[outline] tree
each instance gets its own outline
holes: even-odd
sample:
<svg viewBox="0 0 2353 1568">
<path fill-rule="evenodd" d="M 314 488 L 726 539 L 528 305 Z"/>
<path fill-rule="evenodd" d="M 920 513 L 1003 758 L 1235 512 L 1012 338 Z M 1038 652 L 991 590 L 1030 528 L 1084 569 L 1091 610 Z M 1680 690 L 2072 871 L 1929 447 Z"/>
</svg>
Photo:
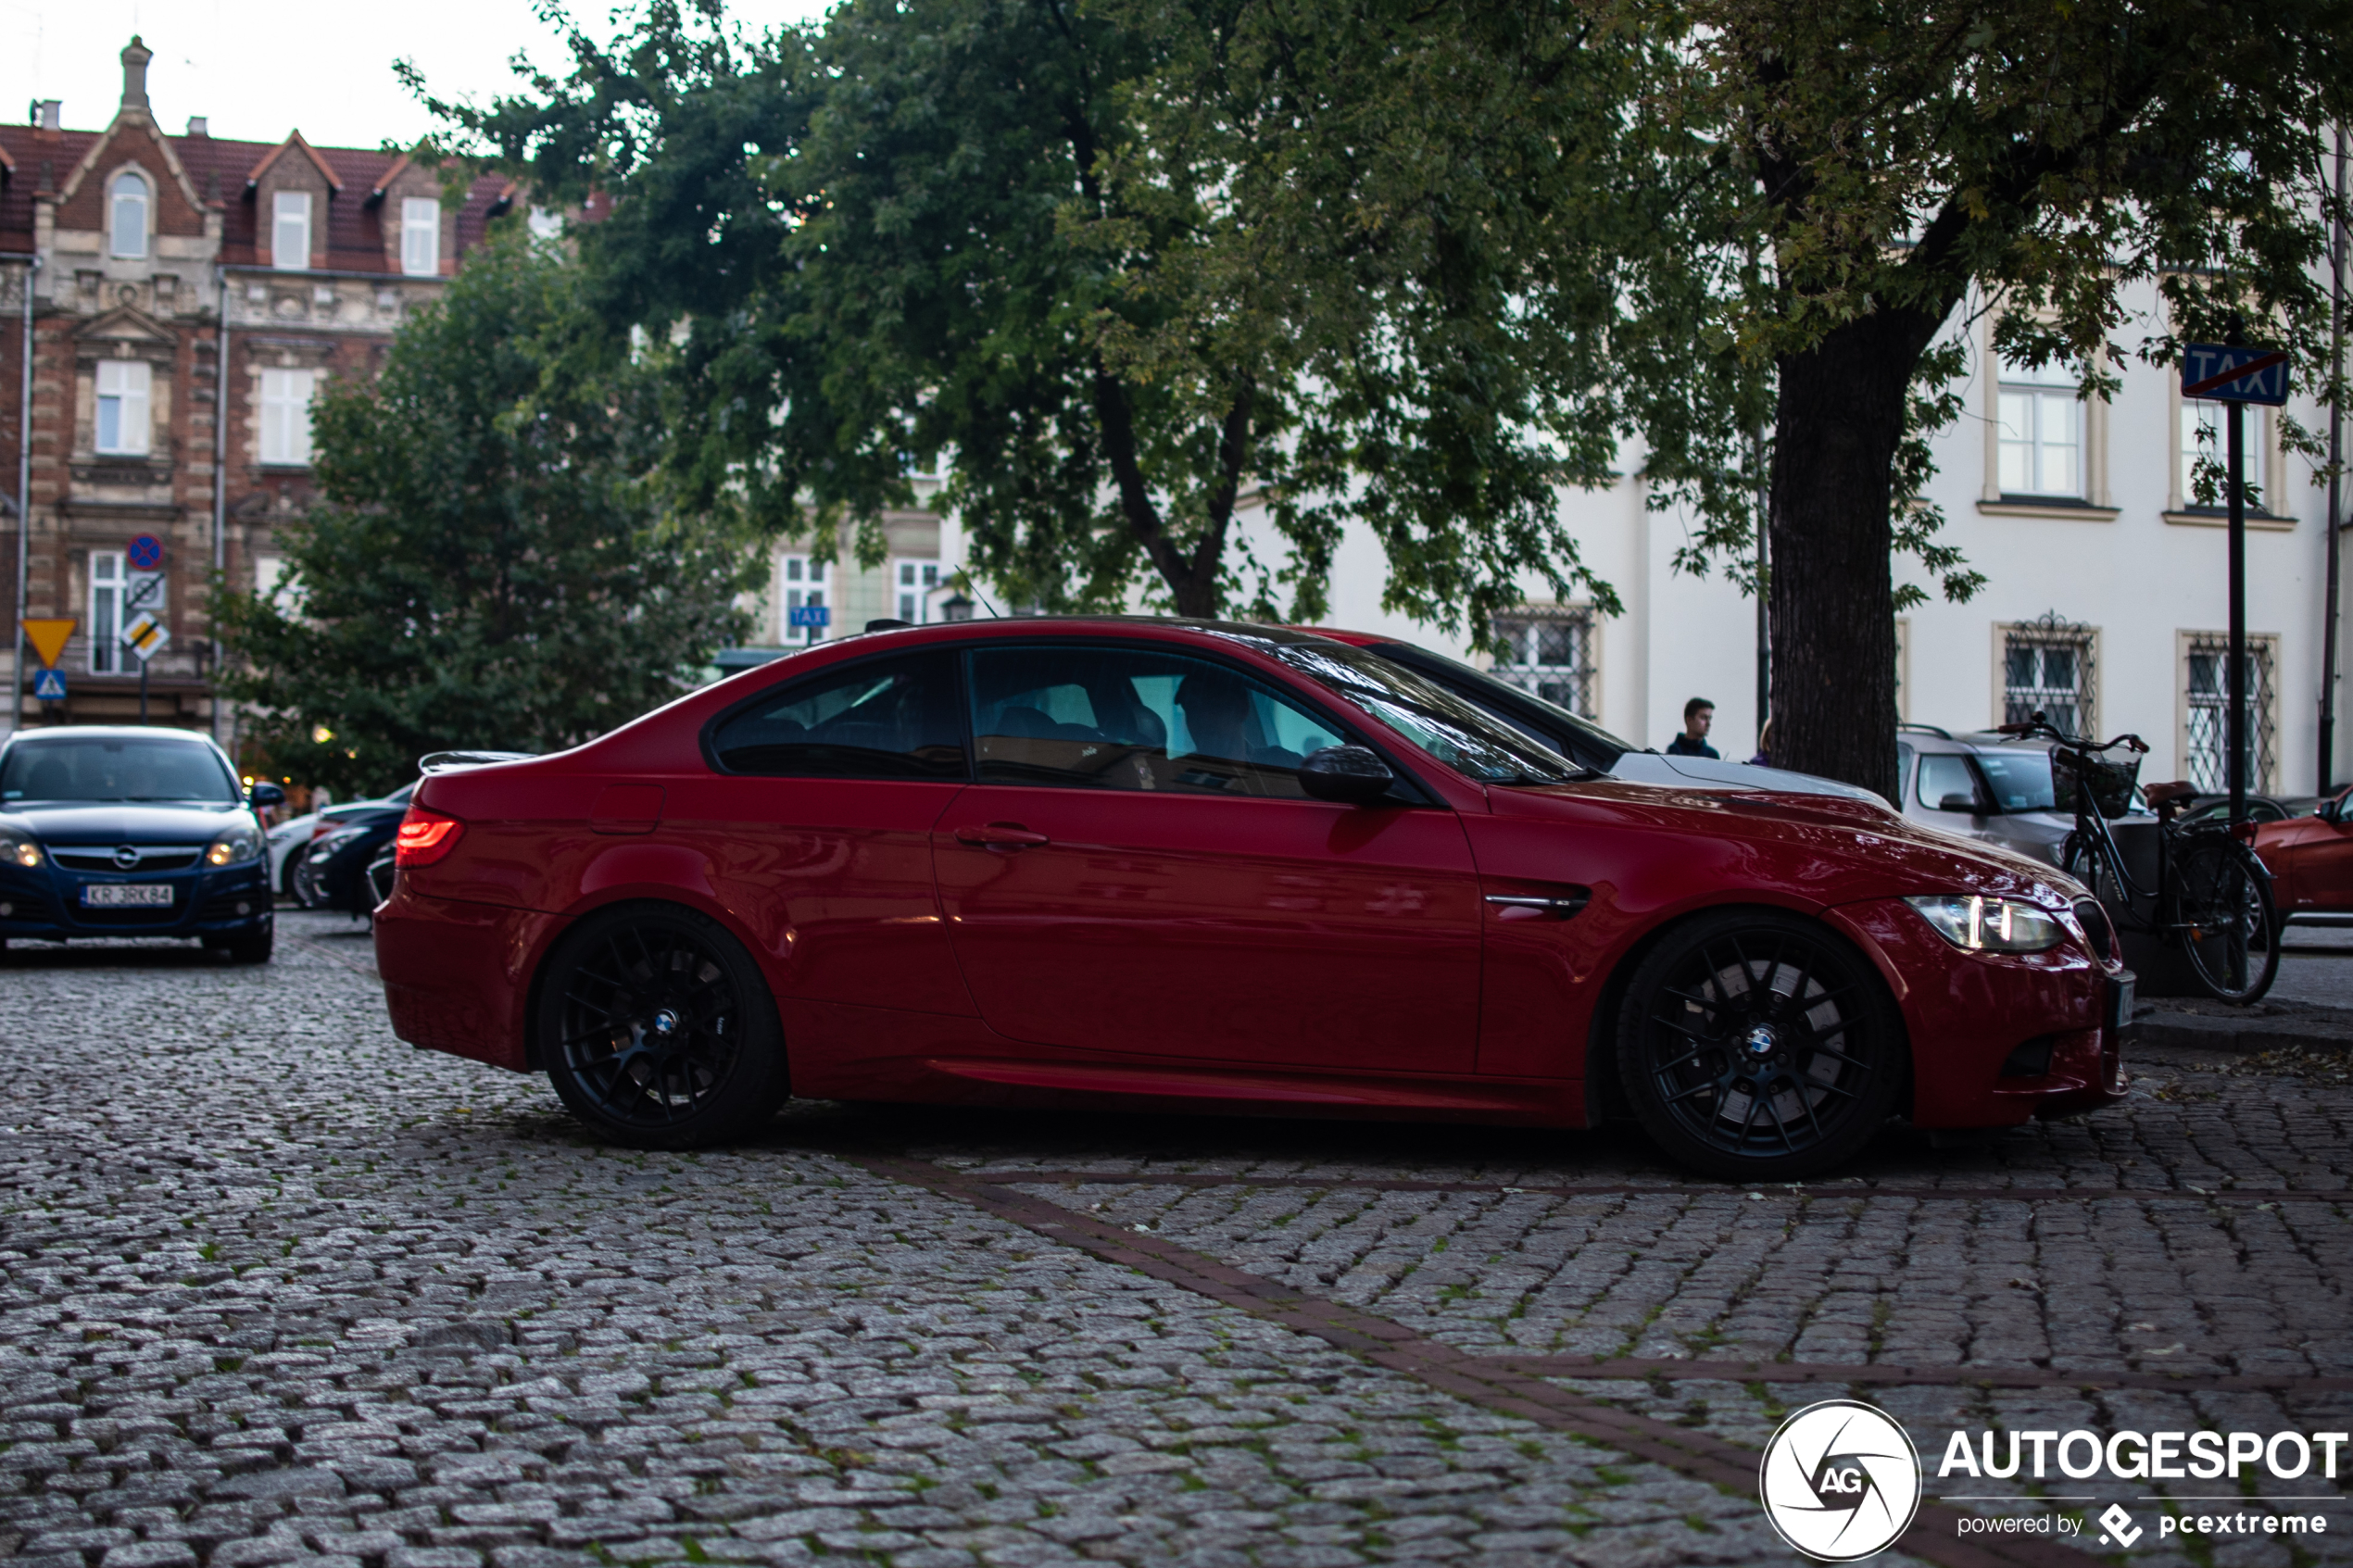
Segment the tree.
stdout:
<svg viewBox="0 0 2353 1568">
<path fill-rule="evenodd" d="M 1586 577 L 1554 508 L 1495 504 L 1498 430 L 1452 414 L 1348 404 L 1309 378 L 1364 348 L 1353 287 L 1260 214 L 1286 193 L 1229 183 L 1232 161 L 1218 135 L 1139 143 L 1130 107 L 1137 84 L 1202 40 L 1151 16 L 1090 12 L 1072 0 L 850 0 L 817 30 L 735 38 L 707 8 L 660 3 L 610 48 L 574 33 L 571 70 L 483 111 L 427 99 L 472 153 L 522 176 L 551 199 L 610 198 L 610 216 L 578 232 L 610 322 L 678 337 L 674 468 L 700 504 L 736 500 L 769 532 L 814 533 L 823 550 L 842 519 L 862 524 L 864 554 L 878 557 L 880 510 L 909 500 L 908 469 L 941 452 L 952 460 L 943 505 L 960 514 L 977 571 L 1016 601 L 1052 608 L 1124 607 L 1134 590 L 1180 613 L 1316 616 L 1343 517 L 1373 516 L 1391 546 L 1398 602 L 1452 609 L 1472 595 L 1506 602 L 1517 573 L 1533 569 L 1563 590 Z M 1590 478 L 1615 454 L 1586 440 L 1510 468 L 1504 490 L 1549 489 L 1565 465 Z M 1235 514 L 1253 496 L 1280 541 L 1282 559 L 1258 562 L 1236 548 Z"/>
<path fill-rule="evenodd" d="M 757 583 L 753 553 L 666 506 L 649 455 L 660 420 L 658 368 L 610 352 L 600 332 L 583 332 L 579 269 L 516 232 L 473 253 L 438 302 L 402 326 L 375 382 L 330 383 L 313 409 L 318 502 L 284 532 L 285 572 L 274 592 L 221 595 L 222 636 L 235 658 L 221 684 L 230 697 L 259 707 L 255 734 L 278 767 L 339 789 L 379 788 L 412 775 L 420 754 L 454 746 L 547 751 L 575 745 L 690 688 L 694 668 L 749 629 L 736 597 Z"/>
<path fill-rule="evenodd" d="M 2310 369 L 2323 364 L 2322 129 L 2344 117 L 2350 7 L 2342 0 L 2250 6 L 2198 0 L 1969 0 L 1957 8 L 1901 0 L 1527 0 L 1508 5 L 1424 6 L 1380 0 L 1107 0 L 1122 18 L 1159 17 L 1211 45 L 1176 53 L 1132 97 L 1147 139 L 1181 138 L 1233 123 L 1236 102 L 1277 102 L 1277 133 L 1236 143 L 1227 179 L 1290 191 L 1256 242 L 1342 262 L 1359 297 L 1346 357 L 1362 368 L 1361 401 L 1429 401 L 1450 342 L 1477 345 L 1481 420 L 1497 431 L 1600 431 L 1642 443 L 1655 505 L 1689 508 L 1701 526 L 1686 565 L 1747 551 L 1761 490 L 1769 490 L 1776 758 L 1894 794 L 1894 610 L 1920 588 L 1896 583 L 1891 554 L 1908 551 L 1956 598 L 1978 583 L 1915 499 L 1928 471 L 1927 436 L 1955 415 L 1968 349 L 1953 329 L 1963 308 L 1995 312 L 1997 345 L 2028 363 L 2075 362 L 2098 395 L 2128 355 L 2160 363 L 2241 317 Z M 2127 322 L 2123 292 L 2155 280 L 2164 319 Z"/>
</svg>

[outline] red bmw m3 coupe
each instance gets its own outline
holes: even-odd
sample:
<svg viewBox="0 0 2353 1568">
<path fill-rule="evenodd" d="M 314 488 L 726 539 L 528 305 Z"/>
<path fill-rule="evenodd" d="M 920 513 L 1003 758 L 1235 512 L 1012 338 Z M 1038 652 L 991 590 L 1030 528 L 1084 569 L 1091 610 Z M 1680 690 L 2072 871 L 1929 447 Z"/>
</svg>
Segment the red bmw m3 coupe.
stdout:
<svg viewBox="0 0 2353 1568">
<path fill-rule="evenodd" d="M 1250 625 L 1112 618 L 1004 621 L 878 632 L 830 642 L 701 690 L 572 752 L 427 777 L 399 833 L 397 884 L 375 927 L 394 1027 L 412 1043 L 548 1077 L 570 1110 L 605 1139 L 647 1148 L 698 1146 L 750 1134 L 789 1096 L 865 1100 L 1097 1104 L 1587 1126 L 1630 1115 L 1677 1160 L 1742 1180 L 1797 1176 L 1838 1163 L 1894 1117 L 1926 1128 L 1986 1128 L 2091 1110 L 2122 1096 L 2119 1050 L 2132 988 L 2098 906 L 2045 865 L 1918 827 L 1865 800 L 1623 783 L 1590 772 L 1397 663 L 1318 635 Z"/>
</svg>

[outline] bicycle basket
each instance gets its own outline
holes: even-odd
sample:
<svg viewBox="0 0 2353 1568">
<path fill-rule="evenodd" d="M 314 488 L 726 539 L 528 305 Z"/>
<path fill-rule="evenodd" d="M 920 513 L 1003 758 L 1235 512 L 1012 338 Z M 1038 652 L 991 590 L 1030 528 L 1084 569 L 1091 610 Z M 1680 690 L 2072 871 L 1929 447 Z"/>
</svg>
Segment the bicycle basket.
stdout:
<svg viewBox="0 0 2353 1568">
<path fill-rule="evenodd" d="M 2121 747 L 2123 760 L 2114 760 L 2100 753 L 2055 749 L 2053 753 L 2053 780 L 2056 809 L 2062 814 L 2077 812 L 2081 797 L 2086 793 L 2101 816 L 2110 819 L 2123 818 L 2129 812 L 2140 762 L 2139 754 Z"/>
</svg>

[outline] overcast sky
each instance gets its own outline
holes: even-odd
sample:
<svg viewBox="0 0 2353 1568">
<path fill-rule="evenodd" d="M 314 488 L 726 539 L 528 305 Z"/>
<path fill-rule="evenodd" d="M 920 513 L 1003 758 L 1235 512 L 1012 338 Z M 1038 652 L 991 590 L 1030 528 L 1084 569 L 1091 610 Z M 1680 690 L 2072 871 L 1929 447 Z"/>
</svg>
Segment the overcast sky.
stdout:
<svg viewBox="0 0 2353 1568">
<path fill-rule="evenodd" d="M 23 124 L 31 99 L 61 98 L 66 127 L 97 131 L 109 121 L 121 98 L 120 51 L 134 31 L 155 54 L 148 74 L 151 104 L 162 126 L 178 132 L 190 116 L 206 115 L 215 136 L 274 143 L 297 128 L 314 144 L 374 147 L 388 137 L 409 142 L 430 129 L 429 118 L 400 88 L 390 69 L 396 56 L 413 59 L 436 94 L 485 99 L 513 90 L 509 60 L 520 50 L 546 69 L 566 62 L 556 32 L 538 22 L 530 0 L 405 0 L 384 6 L 299 0 L 0 0 L 0 119 Z M 730 14 L 752 31 L 821 15 L 825 0 L 732 0 Z M 573 5 L 592 36 L 610 37 L 611 0 Z"/>
</svg>

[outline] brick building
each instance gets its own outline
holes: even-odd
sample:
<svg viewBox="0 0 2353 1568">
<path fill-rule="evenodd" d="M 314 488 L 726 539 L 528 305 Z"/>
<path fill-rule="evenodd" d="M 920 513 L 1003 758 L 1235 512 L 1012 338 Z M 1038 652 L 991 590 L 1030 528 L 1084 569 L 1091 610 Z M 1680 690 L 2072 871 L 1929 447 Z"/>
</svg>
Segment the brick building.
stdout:
<svg viewBox="0 0 2353 1568">
<path fill-rule="evenodd" d="M 138 714 L 138 662 L 115 642 L 130 599 L 159 610 L 174 639 L 148 670 L 151 720 L 226 733 L 209 693 L 214 653 L 206 591 L 216 570 L 234 583 L 270 583 L 274 574 L 273 529 L 307 506 L 310 485 L 308 400 L 324 376 L 372 373 L 402 319 L 429 301 L 513 201 L 513 187 L 484 179 L 447 204 L 436 170 L 376 150 L 312 146 L 295 132 L 276 144 L 211 138 L 200 119 L 172 135 L 154 122 L 145 85 L 149 53 L 135 37 L 122 53 L 123 97 L 111 123 L 100 132 L 63 130 L 57 102 L 38 103 L 32 125 L 0 127 L 0 477 L 8 571 L 0 581 L 0 674 L 22 724 L 123 721 Z M 60 666 L 69 688 L 63 704 L 32 700 L 30 651 L 21 677 L 9 652 L 19 613 L 80 621 Z M 159 587 L 126 560 L 126 546 L 145 533 L 165 544 Z M 19 473 L 29 478 L 29 531 L 18 517 Z M 31 414 L 27 443 L 21 390 L 29 364 Z M 24 343 L 28 284 L 31 343 Z"/>
</svg>

